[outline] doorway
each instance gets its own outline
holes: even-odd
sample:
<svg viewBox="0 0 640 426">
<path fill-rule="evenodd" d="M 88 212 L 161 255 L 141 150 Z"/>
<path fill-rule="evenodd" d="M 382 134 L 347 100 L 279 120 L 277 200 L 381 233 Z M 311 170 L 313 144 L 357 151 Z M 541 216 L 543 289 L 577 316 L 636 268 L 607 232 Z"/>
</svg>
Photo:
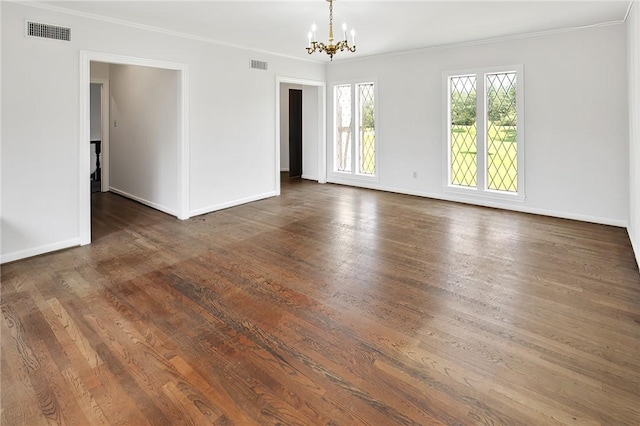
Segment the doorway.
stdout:
<svg viewBox="0 0 640 426">
<path fill-rule="evenodd" d="M 276 150 L 274 175 L 275 179 L 276 195 L 281 195 L 281 173 L 285 177 L 299 174 L 302 179 L 314 180 L 320 183 L 326 183 L 327 179 L 326 162 L 326 85 L 325 81 L 306 80 L 288 77 L 276 76 L 276 136 L 275 140 Z M 293 154 L 295 161 L 292 162 L 289 136 L 290 131 L 289 114 L 289 89 L 295 89 L 302 92 L 301 128 L 302 132 L 300 155 L 295 152 Z M 295 169 L 302 162 L 300 170 Z M 291 172 L 292 163 L 294 168 Z"/>
<path fill-rule="evenodd" d="M 303 91 L 298 89 L 289 89 L 289 178 L 300 178 L 303 173 Z"/>
<path fill-rule="evenodd" d="M 90 70 L 91 62 L 98 62 L 117 65 L 131 65 L 175 72 L 174 83 L 177 79 L 175 99 L 177 114 L 174 146 L 172 152 L 176 165 L 176 179 L 172 185 L 176 200 L 176 210 L 169 213 L 181 219 L 188 219 L 190 215 L 189 210 L 189 159 L 188 114 L 188 66 L 183 64 L 129 57 L 96 52 L 80 51 L 80 75 L 79 82 L 80 100 L 79 177 L 79 197 L 80 201 L 79 212 L 80 222 L 79 226 L 80 244 L 85 245 L 91 243 L 91 183 L 88 177 L 91 175 L 91 147 L 87 142 L 91 140 L 91 101 L 90 92 L 91 74 Z M 104 182 L 106 168 L 103 161 L 101 178 Z M 107 126 L 117 127 L 117 123 L 110 120 Z M 103 157 L 106 150 L 102 147 Z"/>
</svg>

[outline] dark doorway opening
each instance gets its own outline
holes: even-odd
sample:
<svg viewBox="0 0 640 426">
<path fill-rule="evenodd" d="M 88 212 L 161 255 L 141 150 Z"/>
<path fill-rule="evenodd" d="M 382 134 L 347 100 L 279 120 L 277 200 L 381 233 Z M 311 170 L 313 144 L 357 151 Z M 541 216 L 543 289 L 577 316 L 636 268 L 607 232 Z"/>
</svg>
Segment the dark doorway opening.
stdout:
<svg viewBox="0 0 640 426">
<path fill-rule="evenodd" d="M 302 177 L 302 131 L 302 90 L 294 89 L 290 89 L 289 92 L 289 177 Z"/>
<path fill-rule="evenodd" d="M 100 161 L 101 149 L 102 140 L 91 140 L 90 142 L 92 150 L 91 153 L 91 157 L 95 159 L 95 171 L 92 172 L 90 176 L 91 184 L 91 192 L 100 192 L 101 190 L 102 177 L 101 176 L 102 173 Z"/>
</svg>

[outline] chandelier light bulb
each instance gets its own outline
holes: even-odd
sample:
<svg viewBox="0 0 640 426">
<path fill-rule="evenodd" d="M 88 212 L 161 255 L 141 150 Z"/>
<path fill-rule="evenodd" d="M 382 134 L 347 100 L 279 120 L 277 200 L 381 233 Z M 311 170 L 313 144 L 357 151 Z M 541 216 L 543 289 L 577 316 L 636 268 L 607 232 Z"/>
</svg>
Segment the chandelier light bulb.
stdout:
<svg viewBox="0 0 640 426">
<path fill-rule="evenodd" d="M 343 36 L 343 40 L 347 40 L 347 27 L 346 23 L 344 23 L 342 24 Z"/>
<path fill-rule="evenodd" d="M 355 31 L 353 28 L 351 31 L 352 42 L 352 46 L 353 46 L 357 45 L 355 43 Z"/>
</svg>

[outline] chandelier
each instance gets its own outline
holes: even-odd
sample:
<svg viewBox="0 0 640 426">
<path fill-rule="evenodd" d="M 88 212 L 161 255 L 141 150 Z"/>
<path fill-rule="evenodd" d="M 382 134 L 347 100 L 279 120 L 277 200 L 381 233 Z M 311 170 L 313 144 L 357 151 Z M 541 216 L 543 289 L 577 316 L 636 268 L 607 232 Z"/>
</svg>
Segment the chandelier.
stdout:
<svg viewBox="0 0 640 426">
<path fill-rule="evenodd" d="M 351 52 L 356 52 L 355 37 L 355 31 L 351 29 L 352 45 L 351 47 L 347 40 L 347 27 L 344 22 L 342 26 L 343 34 L 343 39 L 334 44 L 333 25 L 333 0 L 326 0 L 329 4 L 329 34 L 328 45 L 321 42 L 316 42 L 316 25 L 313 23 L 311 31 L 308 35 L 308 46 L 306 49 L 309 54 L 316 52 L 326 52 L 330 57 L 332 61 L 334 55 L 339 51 L 347 50 Z"/>
</svg>

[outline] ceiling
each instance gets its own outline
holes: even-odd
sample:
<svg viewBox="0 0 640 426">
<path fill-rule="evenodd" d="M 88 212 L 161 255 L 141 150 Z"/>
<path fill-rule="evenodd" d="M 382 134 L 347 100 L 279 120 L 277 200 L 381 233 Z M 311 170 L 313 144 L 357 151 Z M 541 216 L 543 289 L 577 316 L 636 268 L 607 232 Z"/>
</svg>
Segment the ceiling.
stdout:
<svg viewBox="0 0 640 426">
<path fill-rule="evenodd" d="M 333 60 L 366 56 L 504 37 L 624 21 L 630 0 L 586 1 L 520 1 L 408 1 L 334 0 L 334 21 L 337 33 L 342 34 L 340 27 L 343 22 L 356 30 L 357 52 L 353 54 L 339 53 Z M 50 6 L 164 29 L 187 34 L 226 44 L 303 59 L 328 61 L 327 55 L 315 53 L 312 57 L 305 51 L 307 35 L 313 22 L 318 25 L 317 40 L 326 42 L 328 31 L 328 3 L 324 0 L 258 1 L 93 1 L 58 1 L 45 3 Z"/>
</svg>

